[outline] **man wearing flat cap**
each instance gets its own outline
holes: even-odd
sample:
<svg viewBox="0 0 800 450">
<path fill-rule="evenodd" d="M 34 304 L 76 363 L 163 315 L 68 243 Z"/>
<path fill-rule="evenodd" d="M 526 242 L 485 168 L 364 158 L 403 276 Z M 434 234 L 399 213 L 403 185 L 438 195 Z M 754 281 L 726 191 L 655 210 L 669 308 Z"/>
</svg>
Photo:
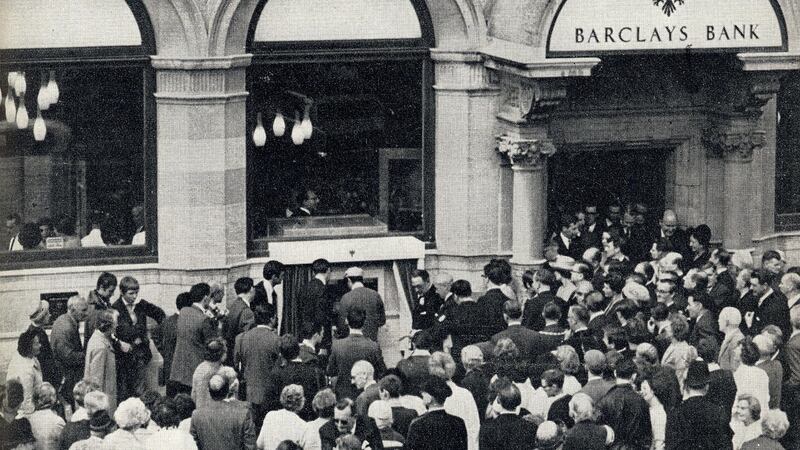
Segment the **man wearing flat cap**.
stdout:
<svg viewBox="0 0 800 450">
<path fill-rule="evenodd" d="M 684 401 L 674 409 L 674 413 L 669 415 L 667 420 L 665 444 L 667 449 L 705 449 L 712 450 L 732 448 L 732 432 L 720 407 L 710 401 L 706 397 L 710 380 L 710 375 L 706 361 L 697 360 L 690 363 L 684 385 Z"/>
<path fill-rule="evenodd" d="M 364 286 L 363 281 L 363 270 L 359 267 L 349 267 L 345 273 L 345 278 L 350 291 L 343 295 L 335 310 L 338 316 L 339 329 L 345 327 L 345 320 L 350 309 L 356 307 L 361 308 L 366 314 L 366 319 L 363 329 L 363 334 L 367 337 L 377 342 L 378 338 L 378 329 L 386 323 L 385 311 L 383 302 L 379 294 L 375 291 Z"/>
<path fill-rule="evenodd" d="M 36 334 L 41 345 L 41 350 L 37 357 L 41 367 L 43 381 L 52 384 L 58 390 L 61 384 L 63 375 L 56 362 L 55 358 L 49 338 L 44 328 L 50 321 L 49 302 L 42 300 L 37 303 L 29 317 L 31 322 L 27 331 L 32 331 Z"/>
</svg>

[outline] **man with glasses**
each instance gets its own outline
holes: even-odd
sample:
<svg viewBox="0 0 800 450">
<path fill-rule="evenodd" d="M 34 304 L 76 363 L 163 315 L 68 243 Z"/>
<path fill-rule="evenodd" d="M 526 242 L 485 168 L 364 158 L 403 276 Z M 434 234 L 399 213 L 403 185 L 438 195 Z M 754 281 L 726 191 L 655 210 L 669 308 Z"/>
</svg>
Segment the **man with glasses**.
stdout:
<svg viewBox="0 0 800 450">
<path fill-rule="evenodd" d="M 373 420 L 365 416 L 359 416 L 355 414 L 354 402 L 349 398 L 344 398 L 338 401 L 334 409 L 334 415 L 333 419 L 321 427 L 319 432 L 322 443 L 322 449 L 332 449 L 336 448 L 336 441 L 340 436 L 353 435 L 363 442 L 367 441 L 372 449 L 382 449 L 382 439 L 379 431 Z"/>
</svg>

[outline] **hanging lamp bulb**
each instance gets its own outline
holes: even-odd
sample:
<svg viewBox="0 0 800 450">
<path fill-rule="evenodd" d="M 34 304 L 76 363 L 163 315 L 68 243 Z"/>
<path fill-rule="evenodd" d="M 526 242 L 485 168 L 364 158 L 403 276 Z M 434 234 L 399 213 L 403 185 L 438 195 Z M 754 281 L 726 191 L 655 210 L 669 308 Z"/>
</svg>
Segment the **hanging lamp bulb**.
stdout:
<svg viewBox="0 0 800 450">
<path fill-rule="evenodd" d="M 13 90 L 15 86 L 16 79 L 18 75 L 19 74 L 15 71 L 10 71 L 8 74 L 7 81 L 8 79 L 9 92 Z"/>
<path fill-rule="evenodd" d="M 11 123 L 15 122 L 16 118 L 16 105 L 13 94 L 9 91 L 7 94 L 5 101 L 5 116 L 7 122 Z"/>
<path fill-rule="evenodd" d="M 42 83 L 38 92 L 37 97 L 37 105 L 40 110 L 47 110 L 50 105 L 50 94 L 45 83 Z"/>
<path fill-rule="evenodd" d="M 57 103 L 60 95 L 60 91 L 58 85 L 55 80 L 55 71 L 51 70 L 49 74 L 49 80 L 47 85 L 47 89 L 49 93 L 49 104 L 52 105 Z"/>
<path fill-rule="evenodd" d="M 312 123 L 310 119 L 310 105 L 306 104 L 305 108 L 304 115 L 301 125 L 302 130 L 304 134 L 304 139 L 307 140 L 311 138 L 313 131 L 313 127 Z"/>
<path fill-rule="evenodd" d="M 24 97 L 21 97 L 19 106 L 16 112 L 16 124 L 18 129 L 26 129 L 29 124 L 29 118 L 27 110 L 25 104 Z"/>
<path fill-rule="evenodd" d="M 278 110 L 272 125 L 273 132 L 274 136 L 278 137 L 282 137 L 285 133 L 286 127 L 286 123 L 282 114 L 280 110 Z"/>
<path fill-rule="evenodd" d="M 40 142 L 44 140 L 47 132 L 46 125 L 41 113 L 41 110 L 39 110 L 33 126 L 33 134 L 36 141 Z"/>
<path fill-rule="evenodd" d="M 259 112 L 257 115 L 257 123 L 256 127 L 253 132 L 253 136 L 252 136 L 254 144 L 258 147 L 263 147 L 266 142 L 266 132 L 263 126 L 262 119 L 262 114 Z"/>
<path fill-rule="evenodd" d="M 294 123 L 292 128 L 291 137 L 294 144 L 299 146 L 303 144 L 304 140 L 304 132 L 302 129 L 302 125 L 299 117 L 299 113 L 295 111 L 295 118 Z"/>
<path fill-rule="evenodd" d="M 23 97 L 27 90 L 27 85 L 24 71 L 17 74 L 14 80 L 14 89 L 19 97 Z"/>
</svg>

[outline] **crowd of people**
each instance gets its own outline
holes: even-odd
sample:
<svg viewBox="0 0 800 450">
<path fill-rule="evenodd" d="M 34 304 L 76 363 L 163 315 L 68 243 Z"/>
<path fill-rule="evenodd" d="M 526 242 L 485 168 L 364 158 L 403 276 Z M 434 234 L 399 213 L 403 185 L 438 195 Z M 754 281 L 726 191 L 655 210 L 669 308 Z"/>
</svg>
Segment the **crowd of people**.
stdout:
<svg viewBox="0 0 800 450">
<path fill-rule="evenodd" d="M 234 283 L 235 296 L 226 300 L 221 286 L 198 283 L 176 297 L 176 313 L 169 316 L 158 306 L 140 298 L 138 281 L 104 272 L 87 297 L 69 298 L 67 313 L 57 318 L 48 337 L 43 327 L 50 320 L 47 302 L 39 303 L 31 315 L 31 325 L 19 338 L 0 397 L 0 447 L 5 448 L 70 449 L 364 449 L 402 448 L 409 449 L 800 449 L 800 267 L 787 267 L 780 251 L 765 251 L 757 268 L 748 253 L 713 248 L 707 225 L 683 231 L 674 212 L 667 210 L 657 225 L 647 226 L 645 205 L 609 208 L 603 220 L 591 204 L 577 214 L 563 216 L 545 251 L 545 263 L 516 277 L 510 262 L 494 258 L 484 266 L 482 294 L 479 298 L 468 281 L 420 270 L 411 273 L 411 350 L 393 367 L 388 367 L 378 339 L 387 320 L 381 295 L 364 285 L 363 269 L 350 267 L 344 274 L 349 290 L 339 299 L 328 298 L 331 264 L 322 258 L 312 263 L 313 278 L 291 299 L 279 300 L 278 289 L 286 268 L 276 260 L 266 263 L 261 283 L 243 276 Z M 293 301 L 302 318 L 298 329 L 281 333 L 279 309 Z M 154 347 L 164 358 L 160 390 L 144 382 Z"/>
</svg>

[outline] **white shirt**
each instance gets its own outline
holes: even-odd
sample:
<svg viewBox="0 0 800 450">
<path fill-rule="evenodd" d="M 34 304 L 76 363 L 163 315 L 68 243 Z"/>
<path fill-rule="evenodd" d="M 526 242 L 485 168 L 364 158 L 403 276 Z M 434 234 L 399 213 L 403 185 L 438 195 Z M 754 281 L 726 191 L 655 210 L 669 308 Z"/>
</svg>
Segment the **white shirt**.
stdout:
<svg viewBox="0 0 800 450">
<path fill-rule="evenodd" d="M 165 428 L 157 431 L 144 440 L 145 445 L 148 450 L 159 450 L 163 449 L 178 450 L 197 450 L 197 445 L 190 433 L 176 428 Z"/>
<path fill-rule="evenodd" d="M 758 302 L 758 306 L 760 307 L 766 298 L 767 298 L 774 293 L 772 288 L 768 288 L 766 292 L 759 298 Z"/>
<path fill-rule="evenodd" d="M 146 239 L 146 231 L 140 231 L 135 234 L 132 239 L 131 245 L 145 245 Z"/>
<path fill-rule="evenodd" d="M 800 294 L 798 294 L 796 295 L 790 299 L 787 300 L 787 304 L 789 308 L 792 308 L 799 300 L 800 302 Z"/>
<path fill-rule="evenodd" d="M 8 250 L 11 251 L 19 251 L 24 250 L 24 248 L 19 241 L 19 234 L 16 234 L 9 242 Z"/>
<path fill-rule="evenodd" d="M 464 422 L 466 427 L 468 439 L 468 450 L 478 450 L 480 419 L 476 404 L 472 395 L 467 389 L 457 386 L 453 381 L 447 381 L 448 386 L 452 389 L 453 394 L 447 398 L 444 404 L 444 408 L 447 413 L 461 418 Z"/>
<path fill-rule="evenodd" d="M 762 435 L 762 424 L 760 419 L 755 421 L 749 425 L 746 426 L 741 422 L 735 419 L 730 422 L 731 429 L 734 431 L 733 442 L 733 450 L 739 450 L 745 442 L 755 439 Z"/>
<path fill-rule="evenodd" d="M 101 229 L 92 229 L 89 234 L 81 239 L 81 247 L 105 247 L 106 245 L 102 238 Z"/>
<path fill-rule="evenodd" d="M 24 357 L 15 351 L 8 366 L 7 371 L 6 381 L 17 379 L 22 385 L 24 394 L 23 401 L 19 409 L 20 414 L 27 416 L 34 412 L 33 390 L 43 382 L 41 368 L 38 361 L 35 357 L 29 358 Z"/>
<path fill-rule="evenodd" d="M 300 446 L 305 450 L 319 450 L 321 447 L 321 442 L 319 434 L 319 429 L 309 425 L 304 421 L 295 413 L 284 409 L 276 411 L 270 411 L 265 418 L 256 443 L 259 450 L 275 450 L 282 441 L 287 440 L 291 440 Z"/>
<path fill-rule="evenodd" d="M 281 329 L 283 306 L 283 285 L 282 283 L 274 287 L 269 280 L 264 280 L 263 285 L 265 289 L 266 293 L 266 298 L 268 303 L 272 303 L 272 293 L 275 292 L 276 296 L 276 304 L 274 305 L 276 309 L 276 316 L 278 320 L 277 330 Z"/>
</svg>

